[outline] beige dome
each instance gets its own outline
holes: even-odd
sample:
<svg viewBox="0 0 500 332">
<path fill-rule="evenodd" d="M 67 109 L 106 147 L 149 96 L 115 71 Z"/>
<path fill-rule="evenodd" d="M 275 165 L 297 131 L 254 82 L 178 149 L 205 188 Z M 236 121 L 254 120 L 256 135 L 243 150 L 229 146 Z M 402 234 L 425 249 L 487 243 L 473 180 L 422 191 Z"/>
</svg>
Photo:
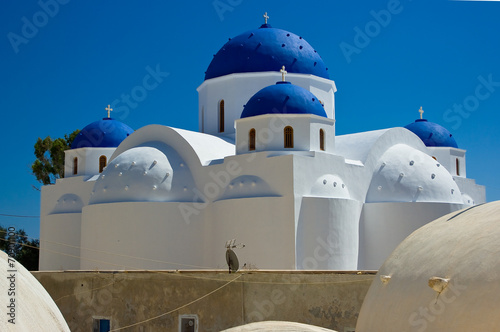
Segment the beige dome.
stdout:
<svg viewBox="0 0 500 332">
<path fill-rule="evenodd" d="M 500 201 L 472 207 L 446 215 L 424 226 L 413 233 L 400 244 L 381 267 L 364 300 L 356 327 L 356 332 L 391 331 L 500 331 L 500 316 L 498 312 L 498 301 L 500 294 Z"/>
<path fill-rule="evenodd" d="M 0 316 L 0 331 L 71 331 L 55 303 L 47 292 L 43 287 L 27 269 L 17 262 L 12 263 L 6 253 L 0 250 L 0 286 L 3 312 Z M 12 310 L 6 307 L 12 302 L 14 303 Z"/>
<path fill-rule="evenodd" d="M 332 330 L 311 325 L 292 322 L 280 321 L 264 321 L 262 322 L 257 322 L 244 325 L 228 329 L 220 332 L 263 332 L 267 331 L 290 332 L 336 332 Z"/>
</svg>

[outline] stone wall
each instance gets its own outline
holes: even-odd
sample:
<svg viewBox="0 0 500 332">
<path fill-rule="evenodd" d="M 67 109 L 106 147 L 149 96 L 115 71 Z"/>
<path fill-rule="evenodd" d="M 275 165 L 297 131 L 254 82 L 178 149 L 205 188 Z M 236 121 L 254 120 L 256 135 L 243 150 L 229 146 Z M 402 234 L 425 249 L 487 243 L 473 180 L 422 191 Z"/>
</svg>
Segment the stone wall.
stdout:
<svg viewBox="0 0 500 332">
<path fill-rule="evenodd" d="M 320 326 L 339 331 L 353 331 L 363 300 L 374 277 L 375 272 L 289 271 L 247 271 L 230 274 L 225 271 L 127 271 L 99 272 L 93 271 L 32 272 L 53 298 L 60 309 L 72 331 L 92 331 L 93 318 L 110 318 L 112 330 L 135 331 L 179 331 L 180 315 L 196 315 L 198 320 L 198 331 L 216 331 L 256 321 L 269 320 L 291 321 Z"/>
</svg>

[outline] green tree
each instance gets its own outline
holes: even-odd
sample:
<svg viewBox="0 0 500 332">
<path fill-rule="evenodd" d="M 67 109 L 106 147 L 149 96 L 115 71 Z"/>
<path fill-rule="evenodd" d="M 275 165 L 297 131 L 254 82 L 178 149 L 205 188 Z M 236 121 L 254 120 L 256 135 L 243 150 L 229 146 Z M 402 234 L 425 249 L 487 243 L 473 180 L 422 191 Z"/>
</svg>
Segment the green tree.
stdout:
<svg viewBox="0 0 500 332">
<path fill-rule="evenodd" d="M 63 138 L 58 138 L 54 140 L 49 136 L 44 139 L 38 138 L 38 139 L 34 146 L 34 152 L 36 159 L 32 165 L 32 172 L 38 181 L 44 185 L 52 184 L 55 183 L 56 179 L 64 177 L 64 151 L 70 148 L 74 139 L 81 130 L 76 130 L 69 135 L 65 134 Z"/>
<path fill-rule="evenodd" d="M 33 239 L 30 240 L 24 229 L 17 230 L 12 232 L 0 225 L 0 249 L 15 259 L 30 271 L 38 271 L 39 251 L 39 239 Z"/>
</svg>

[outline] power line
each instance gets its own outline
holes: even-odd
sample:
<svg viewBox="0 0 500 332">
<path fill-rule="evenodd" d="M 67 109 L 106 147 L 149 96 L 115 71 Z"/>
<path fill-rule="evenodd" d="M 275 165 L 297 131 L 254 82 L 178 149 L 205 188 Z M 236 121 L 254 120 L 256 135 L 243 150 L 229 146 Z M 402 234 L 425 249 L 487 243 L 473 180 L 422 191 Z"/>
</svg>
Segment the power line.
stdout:
<svg viewBox="0 0 500 332">
<path fill-rule="evenodd" d="M 5 214 L 0 213 L 0 216 L 4 217 L 8 217 L 25 218 L 40 218 L 40 216 L 33 216 L 21 215 Z"/>
<path fill-rule="evenodd" d="M 197 302 L 211 295 L 216 292 L 232 283 L 244 275 L 245 274 L 240 274 L 240 275 L 214 290 L 188 303 L 177 308 L 167 312 L 136 323 L 110 330 L 110 332 L 115 331 L 117 331 L 140 325 L 145 323 L 159 318 L 170 314 L 174 312 L 189 306 L 192 304 Z"/>
</svg>

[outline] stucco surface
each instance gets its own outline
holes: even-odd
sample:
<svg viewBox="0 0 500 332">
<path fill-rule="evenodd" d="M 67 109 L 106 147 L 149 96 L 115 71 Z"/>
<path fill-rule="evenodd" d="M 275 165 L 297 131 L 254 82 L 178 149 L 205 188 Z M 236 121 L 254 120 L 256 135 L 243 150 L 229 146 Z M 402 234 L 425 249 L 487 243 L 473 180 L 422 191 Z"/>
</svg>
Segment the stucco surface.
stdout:
<svg viewBox="0 0 500 332">
<path fill-rule="evenodd" d="M 246 270 L 242 273 L 230 274 L 225 271 L 131 271 L 97 272 L 72 271 L 64 272 L 35 272 L 36 276 L 56 301 L 73 332 L 91 330 L 92 317 L 105 317 L 110 319 L 112 329 L 140 323 L 132 328 L 123 331 L 178 331 L 179 315 L 198 315 L 199 324 L 198 331 L 218 331 L 259 321 L 289 321 L 341 331 L 346 327 L 353 329 L 364 297 L 374 276 L 373 271 L 360 274 L 353 272 L 342 273 L 326 271 L 303 272 L 291 271 L 256 271 Z"/>
<path fill-rule="evenodd" d="M 31 331 L 70 331 L 60 311 L 48 293 L 32 274 L 18 262 L 9 260 L 7 254 L 0 250 L 0 303 L 2 310 L 0 317 L 0 331 Z"/>
<path fill-rule="evenodd" d="M 500 226 L 500 200 L 448 214 L 420 228 L 404 240 L 392 253 L 380 269 L 366 297 L 361 311 L 356 330 L 360 332 L 373 331 L 498 331 L 500 324 L 500 317 L 498 313 L 498 299 L 500 295 Z"/>
<path fill-rule="evenodd" d="M 237 327 L 228 329 L 221 332 L 242 332 L 246 331 L 249 332 L 256 331 L 254 332 L 265 331 L 272 331 L 295 332 L 321 332 L 334 331 L 332 330 L 323 328 L 310 325 L 291 322 L 273 321 L 266 321 L 264 322 L 252 323 Z"/>
</svg>

